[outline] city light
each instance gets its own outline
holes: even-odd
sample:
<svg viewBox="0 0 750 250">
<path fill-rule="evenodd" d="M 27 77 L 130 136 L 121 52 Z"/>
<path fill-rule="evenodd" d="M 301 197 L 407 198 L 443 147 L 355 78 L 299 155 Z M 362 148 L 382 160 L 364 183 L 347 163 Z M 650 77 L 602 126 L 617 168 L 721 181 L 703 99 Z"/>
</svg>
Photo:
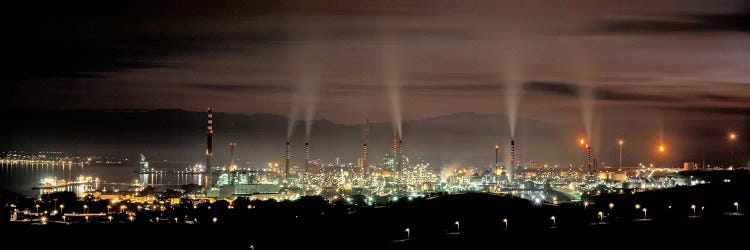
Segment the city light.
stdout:
<svg viewBox="0 0 750 250">
<path fill-rule="evenodd" d="M 455 221 L 454 225 L 455 223 L 457 230 L 457 232 L 460 232 L 460 225 L 459 221 Z"/>
<path fill-rule="evenodd" d="M 501 221 L 503 221 L 505 225 L 505 228 L 507 231 L 508 227 L 508 220 L 509 219 L 505 218 Z"/>
<path fill-rule="evenodd" d="M 645 208 L 642 209 L 644 215 L 644 219 L 647 219 L 647 209 Z"/>
<path fill-rule="evenodd" d="M 599 211 L 598 214 L 600 221 L 600 223 L 603 223 L 603 219 L 604 213 L 601 211 Z"/>
<path fill-rule="evenodd" d="M 405 230 L 407 236 L 406 239 L 409 240 L 410 238 L 410 230 L 411 229 L 407 228 Z"/>
<path fill-rule="evenodd" d="M 736 210 L 736 212 L 739 212 L 739 202 L 734 202 L 733 205 L 735 206 Z"/>
<path fill-rule="evenodd" d="M 665 146 L 661 145 L 658 147 L 658 151 L 660 152 L 664 152 L 665 150 Z"/>
</svg>

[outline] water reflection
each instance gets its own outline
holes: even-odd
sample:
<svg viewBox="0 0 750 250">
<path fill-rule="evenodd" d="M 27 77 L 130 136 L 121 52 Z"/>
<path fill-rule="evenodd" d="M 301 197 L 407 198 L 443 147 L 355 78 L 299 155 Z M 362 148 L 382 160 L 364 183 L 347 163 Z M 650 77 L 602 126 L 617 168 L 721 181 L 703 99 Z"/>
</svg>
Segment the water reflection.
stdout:
<svg viewBox="0 0 750 250">
<path fill-rule="evenodd" d="M 154 173 L 137 174 L 138 166 L 123 166 L 89 165 L 69 163 L 26 163 L 7 161 L 0 161 L 0 188 L 9 190 L 32 196 L 39 193 L 38 188 L 43 187 L 45 182 L 53 184 L 66 183 L 50 191 L 72 191 L 79 194 L 85 191 L 98 190 L 107 191 L 124 190 L 134 183 L 146 186 L 150 185 L 160 188 L 175 188 L 180 185 L 191 184 L 202 185 L 203 174 L 197 174 L 185 173 L 183 165 L 159 167 Z"/>
</svg>

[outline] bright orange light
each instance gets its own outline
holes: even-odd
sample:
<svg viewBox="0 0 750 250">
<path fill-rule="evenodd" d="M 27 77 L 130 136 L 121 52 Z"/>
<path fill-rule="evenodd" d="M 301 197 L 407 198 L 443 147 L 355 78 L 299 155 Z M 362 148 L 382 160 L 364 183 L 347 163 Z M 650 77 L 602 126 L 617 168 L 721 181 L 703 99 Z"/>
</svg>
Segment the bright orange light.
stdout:
<svg viewBox="0 0 750 250">
<path fill-rule="evenodd" d="M 583 145 L 585 144 L 585 140 L 584 139 L 580 139 L 579 142 L 582 146 Z"/>
<path fill-rule="evenodd" d="M 495 149 L 499 149 L 499 145 L 497 145 L 496 144 Z"/>
<path fill-rule="evenodd" d="M 736 134 L 734 133 L 730 133 L 729 138 L 732 140 L 736 139 Z"/>
<path fill-rule="evenodd" d="M 664 152 L 665 151 L 665 147 L 662 145 L 661 146 L 660 145 L 658 149 L 660 152 Z"/>
<path fill-rule="evenodd" d="M 625 142 L 621 139 L 618 141 L 619 145 L 623 145 L 624 143 Z"/>
</svg>

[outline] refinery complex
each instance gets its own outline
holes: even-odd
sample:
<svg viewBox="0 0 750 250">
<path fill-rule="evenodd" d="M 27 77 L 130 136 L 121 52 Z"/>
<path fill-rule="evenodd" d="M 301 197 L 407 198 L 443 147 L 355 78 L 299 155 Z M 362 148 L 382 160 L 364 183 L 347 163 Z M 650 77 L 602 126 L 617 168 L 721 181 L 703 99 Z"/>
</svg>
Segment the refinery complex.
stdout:
<svg viewBox="0 0 750 250">
<path fill-rule="evenodd" d="M 501 159 L 500 144 L 494 147 L 494 165 L 485 168 L 476 167 L 442 168 L 431 165 L 428 159 L 410 155 L 402 137 L 394 132 L 393 138 L 371 138 L 369 120 L 362 128 L 363 140 L 361 146 L 361 155 L 356 160 L 348 161 L 338 159 L 327 161 L 314 157 L 313 143 L 308 139 L 304 143 L 304 153 L 298 154 L 292 153 L 292 142 L 288 140 L 284 144 L 283 160 L 250 167 L 238 167 L 235 151 L 240 145 L 232 141 L 225 147 L 214 147 L 214 109 L 207 108 L 205 162 L 187 164 L 179 169 L 155 165 L 163 162 L 149 162 L 144 154 L 139 155 L 137 170 L 128 172 L 132 179 L 114 181 L 82 171 L 88 167 L 98 165 L 124 167 L 128 159 L 110 159 L 99 157 L 62 156 L 60 152 L 43 153 L 33 156 L 13 152 L 5 153 L 0 160 L 2 167 L 25 166 L 38 166 L 63 169 L 55 176 L 46 176 L 33 188 L 42 194 L 59 191 L 73 191 L 82 196 L 87 194 L 110 195 L 119 199 L 137 195 L 146 188 L 181 190 L 187 196 L 194 199 L 232 199 L 236 198 L 290 200 L 305 196 L 320 196 L 332 201 L 353 196 L 367 197 L 369 203 L 406 197 L 422 197 L 440 193 L 444 194 L 474 192 L 511 195 L 535 201 L 552 203 L 581 200 L 590 195 L 615 192 L 637 192 L 643 190 L 700 184 L 702 180 L 680 175 L 679 171 L 705 169 L 701 164 L 687 162 L 678 167 L 668 167 L 651 164 L 605 166 L 592 157 L 592 148 L 584 138 L 579 141 L 584 156 L 578 164 L 559 165 L 533 161 L 523 162 L 517 160 L 516 155 L 519 146 L 512 137 L 506 141 L 510 159 Z M 387 141 L 392 147 L 385 156 L 374 158 L 368 155 L 368 145 L 371 140 Z M 216 159 L 213 154 L 216 149 L 229 150 L 229 159 Z M 187 193 L 183 187 L 189 184 L 200 188 Z M 294 161 L 295 155 L 303 155 L 303 161 Z M 72 170 L 82 170 L 74 175 Z"/>
<path fill-rule="evenodd" d="M 425 196 L 434 193 L 481 192 L 513 195 L 541 202 L 556 202 L 580 200 L 582 196 L 599 194 L 603 192 L 632 192 L 641 190 L 673 187 L 679 185 L 693 185 L 701 181 L 677 175 L 678 171 L 699 169 L 700 165 L 688 162 L 677 168 L 641 164 L 637 166 L 600 166 L 592 156 L 592 147 L 583 139 L 579 142 L 586 153 L 584 164 L 563 166 L 553 165 L 541 162 L 518 162 L 515 157 L 516 143 L 512 138 L 508 140 L 510 157 L 508 166 L 499 156 L 499 145 L 495 145 L 495 165 L 489 168 L 468 167 L 455 169 L 441 169 L 431 166 L 428 160 L 409 155 L 402 136 L 389 137 L 393 149 L 382 158 L 373 159 L 368 153 L 369 133 L 369 120 L 364 126 L 361 156 L 355 161 L 345 162 L 338 159 L 330 163 L 313 157 L 312 141 L 304 141 L 304 160 L 299 163 L 293 160 L 290 141 L 286 140 L 283 163 L 270 163 L 260 168 L 241 168 L 236 165 L 235 149 L 238 145 L 233 142 L 228 145 L 231 159 L 221 160 L 213 158 L 213 109 L 209 108 L 207 112 L 205 162 L 192 168 L 189 172 L 200 176 L 199 181 L 203 188 L 202 196 L 210 198 L 228 198 L 247 197 L 255 199 L 293 199 L 303 196 L 321 196 L 331 200 L 354 195 L 362 195 L 371 199 Z M 141 161 L 141 174 L 148 174 L 150 170 L 144 157 Z M 146 178 L 141 183 L 149 183 Z"/>
</svg>

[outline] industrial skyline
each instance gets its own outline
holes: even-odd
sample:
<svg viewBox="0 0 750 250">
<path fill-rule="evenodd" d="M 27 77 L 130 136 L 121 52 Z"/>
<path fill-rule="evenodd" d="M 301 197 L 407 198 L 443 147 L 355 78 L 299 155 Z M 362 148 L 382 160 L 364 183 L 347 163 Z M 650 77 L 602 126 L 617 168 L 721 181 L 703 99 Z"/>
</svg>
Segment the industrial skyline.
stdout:
<svg viewBox="0 0 750 250">
<path fill-rule="evenodd" d="M 134 0 L 33 2 L 12 0 L 4 5 L 3 59 L 7 62 L 0 81 L 0 190 L 0 226 L 5 234 L 0 248 L 93 248 L 132 246 L 163 249 L 487 249 L 519 246 L 534 248 L 599 247 L 689 249 L 697 246 L 721 249 L 746 245 L 747 209 L 750 198 L 750 35 L 750 0 L 484 0 L 462 1 L 409 0 L 387 1 L 315 0 L 248 1 L 244 0 Z"/>
</svg>

